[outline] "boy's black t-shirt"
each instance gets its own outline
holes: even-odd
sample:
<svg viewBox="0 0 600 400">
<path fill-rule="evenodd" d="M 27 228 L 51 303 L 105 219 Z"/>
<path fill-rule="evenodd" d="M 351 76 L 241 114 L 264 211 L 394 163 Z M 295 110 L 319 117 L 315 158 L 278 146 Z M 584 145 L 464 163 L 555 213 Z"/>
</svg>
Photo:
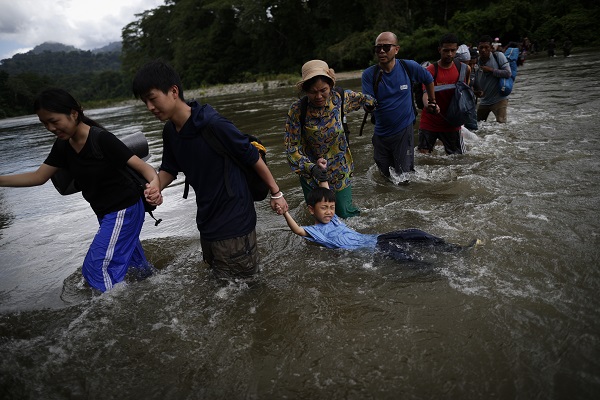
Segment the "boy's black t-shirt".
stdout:
<svg viewBox="0 0 600 400">
<path fill-rule="evenodd" d="M 223 145 L 244 164 L 253 165 L 259 159 L 258 151 L 240 131 L 229 121 L 208 105 L 200 105 L 194 102 L 192 106 L 192 115 L 178 133 L 172 122 L 167 122 L 163 130 L 163 156 L 160 169 L 176 177 L 179 172 L 183 172 L 188 182 L 195 192 L 197 207 L 196 223 L 203 239 L 210 241 L 226 240 L 246 235 L 253 231 L 256 225 L 256 213 L 253 200 L 248 188 L 244 173 L 234 162 L 228 162 L 213 149 L 202 136 L 202 130 L 209 124 Z M 226 179 L 233 191 L 233 195 L 229 195 L 226 186 Z"/>
<path fill-rule="evenodd" d="M 95 213 L 99 216 L 126 208 L 136 203 L 141 198 L 133 183 L 122 172 L 127 162 L 134 154 L 130 149 L 110 132 L 92 127 L 90 134 L 96 134 L 102 155 L 102 159 L 98 159 L 93 152 L 89 137 L 80 153 L 76 153 L 68 141 L 57 139 L 44 163 L 51 166 L 68 169 L 72 175 L 85 200 L 89 202 Z"/>
</svg>

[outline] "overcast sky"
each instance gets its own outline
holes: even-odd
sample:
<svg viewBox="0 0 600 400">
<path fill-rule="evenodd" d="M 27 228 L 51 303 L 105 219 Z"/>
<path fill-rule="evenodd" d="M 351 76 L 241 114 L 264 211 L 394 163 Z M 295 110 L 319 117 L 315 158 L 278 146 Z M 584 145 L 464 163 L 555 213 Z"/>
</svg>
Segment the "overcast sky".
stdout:
<svg viewBox="0 0 600 400">
<path fill-rule="evenodd" d="M 24 53 L 47 41 L 58 42 L 86 50 L 102 47 L 112 42 L 121 40 L 121 29 L 126 25 L 136 19 L 135 14 L 151 9 L 163 4 L 165 0 L 0 0 L 0 60 L 12 57 L 15 53 Z"/>
</svg>

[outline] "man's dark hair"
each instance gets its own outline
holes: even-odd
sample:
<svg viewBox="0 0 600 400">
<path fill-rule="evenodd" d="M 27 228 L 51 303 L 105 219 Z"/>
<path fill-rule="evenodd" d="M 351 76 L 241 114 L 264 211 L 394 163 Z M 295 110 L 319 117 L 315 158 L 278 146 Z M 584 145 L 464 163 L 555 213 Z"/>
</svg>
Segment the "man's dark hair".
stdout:
<svg viewBox="0 0 600 400">
<path fill-rule="evenodd" d="M 451 33 L 447 33 L 442 36 L 439 42 L 439 46 L 441 47 L 444 43 L 454 43 L 458 44 L 459 42 L 458 38 L 455 34 Z"/>
<path fill-rule="evenodd" d="M 321 187 L 317 187 L 309 192 L 306 198 L 306 202 L 308 206 L 314 207 L 317 203 L 322 201 L 331 202 L 335 202 L 335 192 L 327 188 Z"/>
<path fill-rule="evenodd" d="M 479 43 L 493 43 L 493 40 L 491 36 L 487 35 L 480 36 Z"/>
<path fill-rule="evenodd" d="M 142 97 L 152 90 L 157 89 L 167 94 L 172 86 L 177 86 L 179 90 L 179 98 L 184 101 L 183 92 L 183 88 L 180 77 L 172 67 L 166 63 L 160 60 L 155 60 L 147 63 L 139 69 L 134 78 L 132 86 L 133 94 L 138 98 Z"/>
</svg>

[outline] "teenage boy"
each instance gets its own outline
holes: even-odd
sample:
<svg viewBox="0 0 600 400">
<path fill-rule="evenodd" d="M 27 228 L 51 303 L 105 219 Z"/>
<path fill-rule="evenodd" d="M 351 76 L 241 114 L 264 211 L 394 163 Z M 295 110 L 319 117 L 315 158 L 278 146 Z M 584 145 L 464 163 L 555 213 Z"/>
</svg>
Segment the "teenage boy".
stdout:
<svg viewBox="0 0 600 400">
<path fill-rule="evenodd" d="M 461 127 L 450 124 L 447 119 L 448 109 L 455 95 L 456 82 L 462 77 L 463 82 L 468 84 L 470 80 L 470 67 L 456 60 L 459 47 L 457 35 L 451 34 L 445 34 L 440 38 L 438 50 L 441 57 L 436 63 L 429 65 L 427 69 L 434 78 L 435 97 L 440 112 L 433 113 L 428 111 L 421 113 L 418 135 L 419 141 L 417 150 L 421 153 L 431 153 L 438 139 L 443 143 L 446 154 L 465 154 L 465 148 L 461 133 Z M 425 91 L 423 95 L 423 104 L 428 104 L 428 95 Z M 470 55 L 466 46 L 463 47 L 468 60 Z"/>
<path fill-rule="evenodd" d="M 335 193 L 328 188 L 327 182 L 321 182 L 319 187 L 312 190 L 308 195 L 306 200 L 309 211 L 315 220 L 315 224 L 310 226 L 299 226 L 288 211 L 283 214 L 289 227 L 294 233 L 308 240 L 328 248 L 357 249 L 372 249 L 385 254 L 396 260 L 412 260 L 415 258 L 410 254 L 411 247 L 439 246 L 446 251 L 461 250 L 461 246 L 446 243 L 443 239 L 436 237 L 418 229 L 408 229 L 382 234 L 363 234 L 355 231 L 345 225 L 335 214 Z"/>
<path fill-rule="evenodd" d="M 256 213 L 253 200 L 244 173 L 235 162 L 229 162 L 209 145 L 202 132 L 207 129 L 211 129 L 224 147 L 242 163 L 252 167 L 267 185 L 271 191 L 270 206 L 280 213 L 287 211 L 288 205 L 270 171 L 249 139 L 236 128 L 233 123 L 222 116 L 208 104 L 200 105 L 196 100 L 188 103 L 184 100 L 181 80 L 173 68 L 161 61 L 152 61 L 143 66 L 134 77 L 133 92 L 159 120 L 166 122 L 162 132 L 163 143 L 162 160 L 159 173 L 161 191 L 177 177 L 178 172 L 183 172 L 188 183 L 195 190 L 197 207 L 196 223 L 200 233 L 203 256 L 217 279 L 249 278 L 258 271 L 258 256 L 256 234 Z M 148 200 L 154 204 L 162 204 L 162 195 L 157 189 L 147 189 Z"/>
</svg>

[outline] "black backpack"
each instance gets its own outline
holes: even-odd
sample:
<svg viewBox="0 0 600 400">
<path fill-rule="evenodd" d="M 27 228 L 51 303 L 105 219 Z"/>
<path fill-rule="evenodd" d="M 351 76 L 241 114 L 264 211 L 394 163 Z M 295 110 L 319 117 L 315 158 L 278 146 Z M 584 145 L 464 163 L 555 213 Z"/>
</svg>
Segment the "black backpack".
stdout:
<svg viewBox="0 0 600 400">
<path fill-rule="evenodd" d="M 350 131 L 347 122 L 344 110 L 344 104 L 345 98 L 344 89 L 339 87 L 332 88 L 341 95 L 341 116 L 344 132 L 348 146 L 349 146 L 350 142 L 349 138 L 350 136 Z M 304 130 L 308 104 L 308 97 L 304 95 L 301 99 L 300 108 L 300 122 L 301 134 L 304 134 Z"/>
<path fill-rule="evenodd" d="M 253 167 L 243 164 L 232 154 L 223 145 L 217 137 L 211 123 L 201 129 L 199 133 L 215 151 L 225 159 L 225 172 L 224 176 L 227 193 L 233 197 L 233 192 L 229 180 L 225 178 L 229 176 L 228 171 L 231 160 L 241 169 L 245 176 L 248 186 L 250 192 L 254 201 L 261 201 L 266 198 L 270 190 L 268 186 L 256 172 Z M 266 149 L 258 137 L 243 133 L 258 150 L 260 156 L 266 164 Z M 186 177 L 184 188 L 183 198 L 187 199 L 189 191 L 189 183 Z"/>
<path fill-rule="evenodd" d="M 422 102 L 422 94 L 423 92 L 418 82 L 413 82 L 408 74 L 408 70 L 407 65 L 404 59 L 398 59 L 403 69 L 411 82 L 411 101 L 415 117 L 413 124 L 416 124 L 416 117 L 418 114 L 417 108 L 423 109 Z M 374 68 L 373 85 L 373 89 L 374 97 L 376 98 L 378 91 L 378 87 L 383 75 L 383 70 L 380 68 Z M 365 110 L 365 112 L 359 133 L 359 136 L 363 136 L 362 135 L 364 127 L 369 114 L 373 112 Z M 375 119 L 374 114 L 371 117 L 371 122 L 375 125 Z"/>
<path fill-rule="evenodd" d="M 441 116 L 451 125 L 457 127 L 465 124 L 471 119 L 471 115 L 476 111 L 476 98 L 472 88 L 465 82 L 467 67 L 466 65 L 455 59 L 454 62 L 456 67 L 459 72 L 459 77 L 456 83 L 451 85 L 436 86 L 436 88 L 444 87 L 448 89 L 454 87 L 454 95 L 449 105 L 446 115 Z M 438 69 L 438 65 L 436 61 L 435 65 L 434 82 L 436 81 Z"/>
</svg>

